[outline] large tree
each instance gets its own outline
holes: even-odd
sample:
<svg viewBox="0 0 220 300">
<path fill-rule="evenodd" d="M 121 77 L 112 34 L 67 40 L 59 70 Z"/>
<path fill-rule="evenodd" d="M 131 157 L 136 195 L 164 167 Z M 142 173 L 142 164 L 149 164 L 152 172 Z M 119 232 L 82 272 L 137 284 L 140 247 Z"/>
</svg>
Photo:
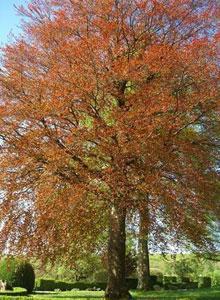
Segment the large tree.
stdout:
<svg viewBox="0 0 220 300">
<path fill-rule="evenodd" d="M 41 256 L 45 253 L 52 258 L 63 256 L 67 258 L 77 255 L 80 249 L 92 249 L 96 242 L 95 238 L 108 226 L 109 230 L 108 253 L 108 268 L 109 276 L 106 298 L 119 299 L 128 295 L 125 284 L 125 220 L 128 211 L 149 209 L 151 227 L 156 236 L 160 236 L 165 227 L 176 231 L 198 245 L 207 245 L 207 229 L 208 217 L 219 214 L 219 206 L 212 196 L 216 193 L 217 171 L 215 167 L 216 155 L 210 155 L 209 146 L 212 142 L 208 136 L 201 140 L 199 131 L 190 131 L 191 125 L 201 124 L 201 119 L 208 124 L 211 115 L 217 115 L 219 98 L 219 75 L 217 19 L 219 10 L 218 1 L 185 0 L 169 1 L 89 0 L 32 0 L 27 8 L 21 7 L 20 12 L 29 19 L 23 24 L 23 35 L 3 49 L 0 79 L 1 87 L 0 121 L 1 135 L 1 221 L 0 242 L 1 250 L 25 252 Z M 149 201 L 139 195 L 149 194 Z"/>
</svg>

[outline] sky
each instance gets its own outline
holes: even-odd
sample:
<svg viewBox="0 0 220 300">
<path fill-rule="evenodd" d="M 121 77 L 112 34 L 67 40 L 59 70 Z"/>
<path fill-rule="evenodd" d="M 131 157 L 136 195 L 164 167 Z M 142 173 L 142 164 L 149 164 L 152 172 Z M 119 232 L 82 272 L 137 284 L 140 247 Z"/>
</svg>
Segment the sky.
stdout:
<svg viewBox="0 0 220 300">
<path fill-rule="evenodd" d="M 18 5 L 25 4 L 27 0 L 0 0 L 0 46 L 1 46 L 7 42 L 10 42 L 10 35 L 11 31 L 14 34 L 18 34 L 20 30 L 19 28 L 19 24 L 21 17 L 18 16 L 14 7 L 14 5 Z"/>
</svg>

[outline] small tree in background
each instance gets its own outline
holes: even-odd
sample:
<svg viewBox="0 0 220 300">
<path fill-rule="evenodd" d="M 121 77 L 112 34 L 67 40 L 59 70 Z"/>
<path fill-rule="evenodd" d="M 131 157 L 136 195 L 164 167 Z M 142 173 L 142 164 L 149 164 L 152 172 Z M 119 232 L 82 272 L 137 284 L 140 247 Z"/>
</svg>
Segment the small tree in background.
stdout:
<svg viewBox="0 0 220 300">
<path fill-rule="evenodd" d="M 16 259 L 12 258 L 3 258 L 0 262 L 0 279 L 7 282 L 10 286 L 14 286 L 15 275 L 15 271 L 18 263 Z"/>
<path fill-rule="evenodd" d="M 29 262 L 20 260 L 21 259 L 9 258 L 5 258 L 1 260 L 0 265 L 0 279 L 7 282 L 10 286 L 17 287 L 21 287 L 25 288 L 30 294 L 33 291 L 35 283 L 35 275 L 34 270 L 32 266 Z"/>
<path fill-rule="evenodd" d="M 167 260 L 166 262 L 166 266 L 167 274 L 172 275 L 174 274 L 178 276 L 183 279 L 184 277 L 188 277 L 191 279 L 198 281 L 198 279 L 202 276 L 211 276 L 214 270 L 214 266 L 213 262 L 206 259 L 202 256 L 199 256 L 191 254 L 186 254 L 178 258 L 176 255 L 173 255 L 171 260 Z"/>
<path fill-rule="evenodd" d="M 192 275 L 193 271 L 193 266 L 192 262 L 190 258 L 182 258 L 179 260 L 175 261 L 174 266 L 173 264 L 174 273 L 181 278 L 188 277 L 190 277 Z"/>
</svg>

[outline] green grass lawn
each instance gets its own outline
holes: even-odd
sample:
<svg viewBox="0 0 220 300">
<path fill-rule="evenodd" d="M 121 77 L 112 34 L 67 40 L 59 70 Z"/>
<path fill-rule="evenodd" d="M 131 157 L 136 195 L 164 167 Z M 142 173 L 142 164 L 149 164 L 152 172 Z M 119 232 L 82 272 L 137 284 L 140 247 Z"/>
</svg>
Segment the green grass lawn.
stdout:
<svg viewBox="0 0 220 300">
<path fill-rule="evenodd" d="M 176 299 L 193 300 L 203 300 L 216 299 L 220 300 L 220 288 L 216 289 L 202 289 L 183 291 L 162 291 L 142 292 L 134 291 L 133 296 L 137 299 L 168 299 L 172 300 Z"/>
<path fill-rule="evenodd" d="M 179 299 L 184 300 L 220 300 L 220 287 L 215 289 L 202 289 L 187 291 L 161 291 L 143 292 L 133 291 L 132 294 L 135 300 L 142 299 L 151 300 L 156 300 L 156 299 L 160 300 L 164 299 L 169 300 Z M 80 291 L 73 291 L 69 292 L 59 292 L 37 293 L 31 296 L 25 297 L 8 297 L 4 296 L 0 297 L 1 300 L 47 300 L 51 299 L 52 300 L 88 300 L 103 299 L 104 292 Z"/>
</svg>

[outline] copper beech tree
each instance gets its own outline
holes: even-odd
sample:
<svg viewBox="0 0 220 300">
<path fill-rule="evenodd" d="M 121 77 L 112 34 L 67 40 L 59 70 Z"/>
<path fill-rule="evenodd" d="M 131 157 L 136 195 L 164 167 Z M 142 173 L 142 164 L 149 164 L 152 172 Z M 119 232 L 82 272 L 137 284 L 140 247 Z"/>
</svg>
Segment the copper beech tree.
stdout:
<svg viewBox="0 0 220 300">
<path fill-rule="evenodd" d="M 176 237 L 186 238 L 196 246 L 209 248 L 207 223 L 219 215 L 219 205 L 215 196 L 217 189 L 217 139 L 212 131 L 213 120 L 218 120 L 219 90 L 219 34 L 218 30 L 219 4 L 214 0 L 73 0 L 32 0 L 26 8 L 20 6 L 19 11 L 25 18 L 22 35 L 2 50 L 2 56 L 0 80 L 1 88 L 0 115 L 1 156 L 0 169 L 1 205 L 0 249 L 4 251 L 52 258 L 62 257 L 67 260 L 75 257 L 82 251 L 92 249 L 98 242 L 96 238 L 108 226 L 108 271 L 109 277 L 105 298 L 118 299 L 129 297 L 125 283 L 125 226 L 126 214 L 139 210 L 142 214 L 143 239 L 149 229 L 160 239 L 164 230 L 172 230 Z"/>
</svg>

